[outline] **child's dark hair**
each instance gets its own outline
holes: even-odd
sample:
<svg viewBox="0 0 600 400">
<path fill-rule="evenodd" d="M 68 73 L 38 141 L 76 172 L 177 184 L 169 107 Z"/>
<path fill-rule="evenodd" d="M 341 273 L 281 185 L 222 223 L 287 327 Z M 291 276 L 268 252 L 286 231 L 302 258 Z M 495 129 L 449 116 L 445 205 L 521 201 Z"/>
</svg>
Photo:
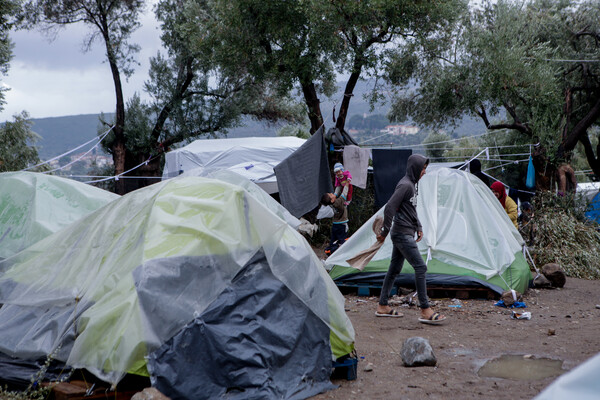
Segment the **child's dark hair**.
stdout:
<svg viewBox="0 0 600 400">
<path fill-rule="evenodd" d="M 320 204 L 323 205 L 330 205 L 332 203 L 330 198 L 329 193 L 324 193 L 320 201 Z"/>
</svg>

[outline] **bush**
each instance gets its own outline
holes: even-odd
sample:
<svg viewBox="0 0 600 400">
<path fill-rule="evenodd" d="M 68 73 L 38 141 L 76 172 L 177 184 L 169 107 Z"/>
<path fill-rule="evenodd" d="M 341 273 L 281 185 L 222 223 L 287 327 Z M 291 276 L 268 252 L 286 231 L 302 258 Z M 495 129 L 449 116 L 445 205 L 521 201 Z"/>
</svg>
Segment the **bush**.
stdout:
<svg viewBox="0 0 600 400">
<path fill-rule="evenodd" d="M 586 219 L 584 215 L 587 205 L 579 198 L 573 195 L 557 196 L 549 192 L 543 192 L 536 195 L 533 202 L 535 211 L 535 222 L 537 229 L 534 246 L 530 250 L 538 268 L 547 263 L 557 263 L 563 268 L 567 276 L 588 279 L 600 279 L 600 234 L 598 225 Z"/>
</svg>

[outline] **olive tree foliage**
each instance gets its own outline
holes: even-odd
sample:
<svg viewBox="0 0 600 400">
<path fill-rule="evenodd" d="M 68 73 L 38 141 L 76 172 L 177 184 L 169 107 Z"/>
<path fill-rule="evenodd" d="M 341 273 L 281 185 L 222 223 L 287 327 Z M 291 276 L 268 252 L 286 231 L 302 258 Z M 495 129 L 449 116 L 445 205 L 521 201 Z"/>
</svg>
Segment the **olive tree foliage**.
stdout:
<svg viewBox="0 0 600 400">
<path fill-rule="evenodd" d="M 145 82 L 144 89 L 150 96 L 150 102 L 142 102 L 137 94 L 126 103 L 124 132 L 126 157 L 125 170 L 133 170 L 127 175 L 144 176 L 161 176 L 160 155 L 173 146 L 184 144 L 199 137 L 214 137 L 239 124 L 243 115 L 271 123 L 282 120 L 293 122 L 300 120 L 298 108 L 289 98 L 275 94 L 264 81 L 257 81 L 244 74 L 232 73 L 225 76 L 209 55 L 191 47 L 186 26 L 190 23 L 184 10 L 189 2 L 182 0 L 161 0 L 155 5 L 154 12 L 161 26 L 161 40 L 166 51 L 150 59 L 149 79 Z M 156 181 L 139 179 L 126 181 L 128 191 Z M 116 137 L 111 133 L 103 143 L 109 152 Z"/>
<path fill-rule="evenodd" d="M 395 120 L 404 120 L 410 117 L 418 123 L 435 127 L 455 123 L 465 115 L 476 116 L 489 131 L 515 132 L 516 143 L 538 143 L 536 157 L 538 175 L 546 174 L 538 182 L 549 184 L 548 177 L 559 163 L 566 161 L 578 142 L 583 145 L 590 166 L 598 175 L 600 171 L 599 148 L 595 153 L 587 133 L 600 116 L 600 2 L 594 1 L 541 0 L 521 1 L 500 0 L 488 3 L 465 14 L 444 39 L 433 44 L 420 38 L 411 41 L 400 53 L 394 54 L 386 72 L 386 77 L 395 87 L 395 98 L 389 116 Z M 417 83 L 416 88 L 410 89 L 408 82 Z"/>
<path fill-rule="evenodd" d="M 385 46 L 401 45 L 405 39 L 419 32 L 427 32 L 444 29 L 465 2 L 459 0 L 437 1 L 399 1 L 393 2 L 377 0 L 358 1 L 336 0 L 313 0 L 291 1 L 269 0 L 189 0 L 187 10 L 190 16 L 187 36 L 194 47 L 211 57 L 226 75 L 244 73 L 260 82 L 269 82 L 274 91 L 280 95 L 297 91 L 303 100 L 313 134 L 324 122 L 320 96 L 333 96 L 340 73 L 347 76 L 343 98 L 339 99 L 336 127 L 343 129 L 355 86 L 360 78 L 376 77 L 385 59 Z"/>
<path fill-rule="evenodd" d="M 5 75 L 7 74 L 10 66 L 10 61 L 13 55 L 12 51 L 13 45 L 9 37 L 9 33 L 15 22 L 14 17 L 19 8 L 15 0 L 0 0 L 0 74 Z M 5 104 L 5 91 L 8 89 L 4 87 L 0 87 L 0 109 L 3 109 L 3 105 Z"/>
<path fill-rule="evenodd" d="M 59 28 L 69 24 L 82 23 L 90 28 L 89 34 L 84 40 L 84 49 L 88 49 L 96 42 L 103 43 L 106 53 L 106 59 L 111 71 L 116 100 L 114 128 L 113 127 L 114 138 L 111 149 L 115 168 L 115 174 L 119 174 L 125 171 L 126 157 L 124 129 L 125 119 L 125 101 L 123 95 L 123 89 L 122 76 L 129 77 L 133 72 L 136 64 L 135 55 L 139 50 L 139 46 L 128 42 L 132 33 L 140 26 L 139 17 L 145 5 L 143 0 L 22 0 L 23 10 L 21 17 L 25 27 L 36 26 L 49 32 L 56 33 Z M 116 192 L 123 195 L 125 190 L 122 181 L 116 183 Z"/>
<path fill-rule="evenodd" d="M 37 149 L 34 145 L 40 138 L 31 128 L 33 123 L 25 111 L 20 114 L 15 115 L 13 121 L 7 121 L 0 126 L 0 172 L 13 171 L 17 171 L 28 167 L 39 162 Z"/>
</svg>

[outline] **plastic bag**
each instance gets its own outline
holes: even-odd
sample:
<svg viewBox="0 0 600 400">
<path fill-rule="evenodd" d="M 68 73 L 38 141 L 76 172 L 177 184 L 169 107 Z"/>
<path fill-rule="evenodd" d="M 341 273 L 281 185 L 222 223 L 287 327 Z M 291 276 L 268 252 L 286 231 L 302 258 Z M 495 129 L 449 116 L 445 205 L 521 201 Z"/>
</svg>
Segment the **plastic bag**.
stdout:
<svg viewBox="0 0 600 400">
<path fill-rule="evenodd" d="M 529 162 L 527 172 L 526 182 L 526 186 L 532 190 L 535 186 L 535 169 L 533 163 L 532 157 L 530 155 Z"/>
</svg>

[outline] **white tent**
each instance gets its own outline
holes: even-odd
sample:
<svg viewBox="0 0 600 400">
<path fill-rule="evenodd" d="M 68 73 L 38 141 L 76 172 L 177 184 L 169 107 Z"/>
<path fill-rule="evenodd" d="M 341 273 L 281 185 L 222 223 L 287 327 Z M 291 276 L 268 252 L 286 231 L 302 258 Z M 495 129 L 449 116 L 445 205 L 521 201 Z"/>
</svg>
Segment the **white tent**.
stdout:
<svg viewBox="0 0 600 400">
<path fill-rule="evenodd" d="M 600 368 L 600 352 L 596 355 L 566 374 L 561 376 L 537 396 L 533 400 L 559 400 L 566 399 L 589 400 L 598 399 L 600 395 L 600 380 L 598 380 L 598 371 Z"/>
<path fill-rule="evenodd" d="M 162 180 L 177 176 L 192 169 L 200 167 L 215 170 L 227 169 L 237 173 L 257 184 L 268 193 L 278 192 L 276 180 L 273 168 L 299 148 L 304 143 L 305 139 L 283 136 L 285 137 L 258 137 L 197 140 L 184 147 L 171 151 L 166 154 Z"/>
<path fill-rule="evenodd" d="M 488 187 L 477 176 L 464 171 L 446 168 L 437 168 L 427 172 L 418 185 L 417 210 L 424 234 L 423 240 L 418 243 L 420 252 L 427 261 L 429 274 L 450 276 L 471 277 L 476 278 L 485 286 L 492 285 L 496 288 L 506 289 L 511 288 L 522 292 L 526 290 L 530 277 L 529 268 L 521 252 L 523 243 L 523 239 L 510 220 L 504 209 Z M 367 249 L 377 240 L 371 228 L 375 218 L 383 213 L 383 207 L 344 243 L 325 263 L 330 270 L 330 274 L 335 281 L 341 278 L 360 279 L 359 274 L 378 274 L 382 277 L 387 270 L 392 251 L 392 244 L 389 235 L 381 248 L 362 272 L 349 266 L 347 261 L 363 250 Z M 413 270 L 409 265 L 405 265 L 402 272 L 410 274 Z"/>
</svg>

